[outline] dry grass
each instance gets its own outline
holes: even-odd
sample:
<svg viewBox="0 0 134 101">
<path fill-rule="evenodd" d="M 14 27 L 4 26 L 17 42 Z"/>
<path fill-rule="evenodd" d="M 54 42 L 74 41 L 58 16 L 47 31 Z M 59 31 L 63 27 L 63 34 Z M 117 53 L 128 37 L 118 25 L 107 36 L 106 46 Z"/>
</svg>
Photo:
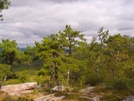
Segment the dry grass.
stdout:
<svg viewBox="0 0 134 101">
<path fill-rule="evenodd" d="M 0 101 L 34 101 L 32 97 L 33 96 L 21 96 L 23 97 L 15 96 L 11 96 L 6 93 L 2 91 L 0 91 Z"/>
<path fill-rule="evenodd" d="M 117 101 L 125 99 L 126 96 L 133 95 L 134 93 L 134 91 L 131 89 L 130 91 L 129 89 L 123 90 L 111 89 L 105 88 L 101 86 L 97 86 L 92 92 L 98 94 L 99 95 L 103 93 L 103 95 L 102 100 L 107 101 Z"/>
</svg>

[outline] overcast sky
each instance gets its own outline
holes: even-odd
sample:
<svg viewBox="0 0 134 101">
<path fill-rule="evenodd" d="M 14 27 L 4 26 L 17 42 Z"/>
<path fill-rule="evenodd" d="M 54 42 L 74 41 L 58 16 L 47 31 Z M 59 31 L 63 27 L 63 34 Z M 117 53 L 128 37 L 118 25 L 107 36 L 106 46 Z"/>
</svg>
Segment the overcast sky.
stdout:
<svg viewBox="0 0 134 101">
<path fill-rule="evenodd" d="M 9 0 L 11 1 L 11 5 L 8 10 L 1 11 L 4 17 L 4 21 L 0 21 L 0 39 L 5 38 L 3 39 L 8 38 L 12 40 L 16 40 L 18 44 L 20 47 L 24 47 L 27 45 L 34 45 L 35 40 L 36 41 L 40 42 L 43 38 L 45 36 L 49 36 L 47 35 L 58 33 L 59 30 L 64 30 L 67 24 L 71 25 L 74 30 L 77 30 L 82 31 L 82 34 L 85 34 L 85 38 L 87 39 L 87 42 L 90 42 L 93 36 L 96 36 L 98 31 L 103 26 L 105 30 L 109 29 L 111 35 L 115 34 L 120 33 L 123 35 L 134 36 L 134 0 Z"/>
</svg>

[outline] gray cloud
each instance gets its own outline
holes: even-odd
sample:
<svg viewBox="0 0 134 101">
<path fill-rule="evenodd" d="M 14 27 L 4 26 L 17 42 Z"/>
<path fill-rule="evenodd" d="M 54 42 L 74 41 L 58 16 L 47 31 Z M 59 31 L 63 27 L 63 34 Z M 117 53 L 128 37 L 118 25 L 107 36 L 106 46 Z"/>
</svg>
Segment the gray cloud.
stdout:
<svg viewBox="0 0 134 101">
<path fill-rule="evenodd" d="M 64 29 L 66 24 L 70 24 L 74 30 L 80 30 L 84 34 L 87 39 L 88 43 L 89 41 L 90 43 L 92 36 L 96 36 L 98 31 L 101 27 L 103 27 L 110 30 L 110 34 L 112 35 L 118 33 L 125 34 L 130 36 L 134 36 L 133 31 L 134 33 L 134 7 L 133 9 L 134 1 L 132 0 L 113 0 L 115 1 L 109 0 L 105 1 L 99 0 L 20 0 L 22 1 L 15 0 L 11 0 L 12 5 L 9 9 L 2 12 L 4 16 L 4 20 L 0 25 L 0 38 L 7 38 L 16 40 L 21 47 L 26 45 L 26 44 L 30 45 L 34 45 L 34 41 L 41 41 L 44 36 L 48 36 L 48 35 L 56 33 L 60 30 Z"/>
<path fill-rule="evenodd" d="M 61 3 L 65 3 L 72 2 L 77 2 L 82 0 L 44 0 L 46 1 L 47 2 Z M 89 1 L 87 0 L 83 0 L 84 1 Z M 43 1 L 43 0 L 42 0 L 42 1 Z"/>
</svg>

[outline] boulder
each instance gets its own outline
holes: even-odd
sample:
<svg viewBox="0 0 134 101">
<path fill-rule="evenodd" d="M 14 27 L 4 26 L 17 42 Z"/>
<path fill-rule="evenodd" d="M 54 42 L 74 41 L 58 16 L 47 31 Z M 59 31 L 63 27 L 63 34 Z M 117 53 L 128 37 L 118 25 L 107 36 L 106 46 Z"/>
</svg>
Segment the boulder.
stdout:
<svg viewBox="0 0 134 101">
<path fill-rule="evenodd" d="M 20 95 L 26 91 L 28 90 L 32 90 L 36 88 L 37 84 L 37 82 L 30 82 L 26 83 L 20 84 L 11 85 L 3 86 L 1 89 L 1 91 L 3 91 L 9 94 L 10 95 Z"/>
<path fill-rule="evenodd" d="M 39 85 L 34 88 L 37 90 L 41 90 L 43 86 L 41 85 Z"/>
<path fill-rule="evenodd" d="M 56 86 L 52 88 L 53 93 L 54 92 L 63 91 L 65 90 L 65 87 L 61 85 L 57 86 Z"/>
</svg>

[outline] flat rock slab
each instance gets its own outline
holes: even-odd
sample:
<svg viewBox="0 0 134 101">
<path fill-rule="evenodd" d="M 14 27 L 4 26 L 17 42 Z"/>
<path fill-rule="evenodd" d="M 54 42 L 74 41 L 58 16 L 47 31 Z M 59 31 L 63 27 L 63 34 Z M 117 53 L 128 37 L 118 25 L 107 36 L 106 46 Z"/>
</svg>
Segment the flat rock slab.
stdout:
<svg viewBox="0 0 134 101">
<path fill-rule="evenodd" d="M 6 92 L 7 93 L 12 96 L 13 95 L 20 95 L 26 91 L 26 93 L 29 92 L 33 92 L 30 90 L 32 90 L 37 86 L 37 82 L 29 82 L 27 83 L 19 84 L 11 85 L 3 86 L 1 90 L 2 91 Z M 29 90 L 29 91 L 28 92 L 28 90 Z"/>
<path fill-rule="evenodd" d="M 129 96 L 126 98 L 127 99 L 122 101 L 134 101 L 134 96 Z"/>
<path fill-rule="evenodd" d="M 54 101 L 61 100 L 65 97 L 63 96 L 57 97 L 53 95 L 55 94 L 48 94 L 50 95 L 45 95 L 37 98 L 33 100 L 36 101 Z"/>
<path fill-rule="evenodd" d="M 89 88 L 81 89 L 80 92 L 83 93 L 90 93 L 93 89 L 94 91 L 95 87 L 87 87 Z"/>
</svg>

